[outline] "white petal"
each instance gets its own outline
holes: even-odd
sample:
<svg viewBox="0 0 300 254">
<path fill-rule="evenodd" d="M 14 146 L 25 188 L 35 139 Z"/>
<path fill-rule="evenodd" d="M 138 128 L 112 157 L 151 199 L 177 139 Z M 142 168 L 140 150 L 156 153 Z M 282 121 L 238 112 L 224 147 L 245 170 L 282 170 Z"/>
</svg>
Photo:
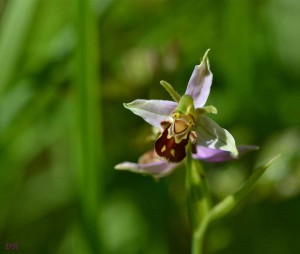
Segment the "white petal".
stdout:
<svg viewBox="0 0 300 254">
<path fill-rule="evenodd" d="M 146 164 L 141 164 L 129 162 L 124 162 L 119 164 L 115 166 L 115 169 L 120 170 L 126 170 L 131 172 L 149 175 L 153 176 L 155 178 L 159 178 L 164 177 L 168 175 L 173 172 L 173 171 L 178 165 L 179 164 L 172 163 L 168 163 L 164 161 L 159 161 L 161 162 L 154 162 Z"/>
<path fill-rule="evenodd" d="M 161 122 L 169 120 L 171 117 L 172 112 L 176 109 L 177 105 L 177 103 L 172 101 L 160 100 L 145 100 L 139 99 L 129 103 L 124 103 L 124 106 L 135 114 L 141 117 L 150 124 L 157 128 L 161 129 L 161 125 L 160 124 Z"/>
</svg>

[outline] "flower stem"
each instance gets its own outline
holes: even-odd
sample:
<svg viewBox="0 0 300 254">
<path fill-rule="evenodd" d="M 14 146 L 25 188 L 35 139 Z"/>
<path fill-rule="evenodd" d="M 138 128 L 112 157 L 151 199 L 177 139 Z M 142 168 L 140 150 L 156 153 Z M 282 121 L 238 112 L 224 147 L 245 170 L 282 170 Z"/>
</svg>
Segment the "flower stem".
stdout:
<svg viewBox="0 0 300 254">
<path fill-rule="evenodd" d="M 192 239 L 192 254 L 197 254 L 202 253 L 203 246 L 203 240 L 206 229 L 208 224 L 207 217 L 209 213 L 211 205 L 210 195 L 204 172 L 200 162 L 192 159 L 191 155 L 188 155 L 186 159 L 186 183 L 188 206 L 188 210 L 190 221 L 191 227 L 193 232 Z"/>
<path fill-rule="evenodd" d="M 200 231 L 196 231 L 196 229 L 193 233 L 192 244 L 192 254 L 202 254 L 203 252 L 203 245 L 205 233 L 209 223 L 208 222 L 208 221 L 206 216 L 205 219 L 201 222 L 200 227 L 201 230 Z"/>
</svg>

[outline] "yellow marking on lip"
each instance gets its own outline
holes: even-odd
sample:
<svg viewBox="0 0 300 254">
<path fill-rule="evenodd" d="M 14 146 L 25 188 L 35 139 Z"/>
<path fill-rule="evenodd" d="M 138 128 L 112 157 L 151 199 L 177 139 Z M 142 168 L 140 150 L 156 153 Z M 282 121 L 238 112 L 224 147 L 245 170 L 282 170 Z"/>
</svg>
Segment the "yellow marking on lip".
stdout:
<svg viewBox="0 0 300 254">
<path fill-rule="evenodd" d="M 171 156 L 175 158 L 175 149 L 171 149 L 170 152 Z"/>
<path fill-rule="evenodd" d="M 166 146 L 164 145 L 161 150 L 161 154 L 162 153 L 166 150 Z"/>
<path fill-rule="evenodd" d="M 180 118 L 181 116 L 182 115 L 178 112 L 175 112 L 173 115 L 174 118 Z"/>
</svg>

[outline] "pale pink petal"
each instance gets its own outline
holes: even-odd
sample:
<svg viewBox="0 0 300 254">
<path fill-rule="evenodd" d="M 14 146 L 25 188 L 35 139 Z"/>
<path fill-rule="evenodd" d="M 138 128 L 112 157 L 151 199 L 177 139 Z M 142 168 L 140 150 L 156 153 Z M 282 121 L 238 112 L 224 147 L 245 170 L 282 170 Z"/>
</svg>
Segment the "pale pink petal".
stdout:
<svg viewBox="0 0 300 254">
<path fill-rule="evenodd" d="M 115 166 L 115 169 L 120 170 L 124 170 L 136 173 L 144 174 L 153 176 L 155 178 L 159 178 L 164 177 L 172 173 L 178 164 L 170 164 L 163 161 L 159 162 L 157 162 L 146 164 L 141 164 L 129 162 L 124 162 L 119 164 Z"/>
<path fill-rule="evenodd" d="M 193 154 L 193 158 L 209 162 L 221 162 L 233 160 L 238 159 L 242 156 L 251 151 L 254 151 L 259 149 L 259 147 L 258 146 L 250 145 L 241 145 L 237 147 L 239 153 L 238 157 L 233 157 L 230 152 L 217 149 L 213 149 L 201 146 L 197 146 L 197 153 Z"/>
<path fill-rule="evenodd" d="M 200 65 L 196 65 L 189 81 L 185 94 L 187 94 L 191 96 L 194 100 L 194 104 L 195 108 L 199 108 L 204 106 L 207 100 L 209 95 L 212 82 L 213 76 L 212 72 L 210 70 L 209 61 L 207 55 L 208 51 L 207 50 Z"/>
<path fill-rule="evenodd" d="M 124 162 L 119 164 L 115 166 L 115 169 L 120 170 L 124 170 L 132 172 L 137 173 L 148 175 L 150 175 L 155 178 L 159 178 L 164 177 L 168 175 L 173 172 L 175 168 L 180 164 L 176 163 L 168 163 L 160 158 L 155 152 L 154 150 L 151 150 L 141 156 L 138 163 L 128 162 Z"/>
</svg>

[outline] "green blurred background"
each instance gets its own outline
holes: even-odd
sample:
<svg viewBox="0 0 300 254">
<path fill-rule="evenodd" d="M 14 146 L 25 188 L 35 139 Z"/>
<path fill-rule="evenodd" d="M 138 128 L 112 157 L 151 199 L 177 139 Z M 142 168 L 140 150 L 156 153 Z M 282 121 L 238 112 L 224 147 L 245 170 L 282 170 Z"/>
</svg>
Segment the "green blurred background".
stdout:
<svg viewBox="0 0 300 254">
<path fill-rule="evenodd" d="M 300 1 L 294 0 L 228 1 L 126 0 L 0 0 L 0 233 L 1 253 L 12 252 L 5 249 L 7 243 L 17 243 L 17 253 L 65 253 L 144 254 L 189 253 L 191 234 L 187 218 L 183 168 L 179 168 L 174 174 L 157 182 L 148 177 L 114 170 L 114 165 L 125 160 L 134 161 L 153 145 L 148 139 L 152 129 L 143 120 L 123 108 L 122 103 L 139 98 L 170 99 L 158 82 L 163 79 L 171 83 L 182 94 L 193 70 L 207 48 L 211 49 L 209 56 L 214 78 L 209 104 L 216 106 L 219 112 L 214 119 L 233 134 L 238 144 L 258 144 L 261 149 L 235 162 L 219 164 L 204 164 L 215 201 L 220 200 L 240 187 L 255 167 L 278 153 L 283 154 L 267 172 L 244 203 L 224 220 L 213 224 L 208 233 L 205 243 L 206 253 L 284 254 L 289 253 L 300 253 L 300 132 L 300 83 Z"/>
</svg>

